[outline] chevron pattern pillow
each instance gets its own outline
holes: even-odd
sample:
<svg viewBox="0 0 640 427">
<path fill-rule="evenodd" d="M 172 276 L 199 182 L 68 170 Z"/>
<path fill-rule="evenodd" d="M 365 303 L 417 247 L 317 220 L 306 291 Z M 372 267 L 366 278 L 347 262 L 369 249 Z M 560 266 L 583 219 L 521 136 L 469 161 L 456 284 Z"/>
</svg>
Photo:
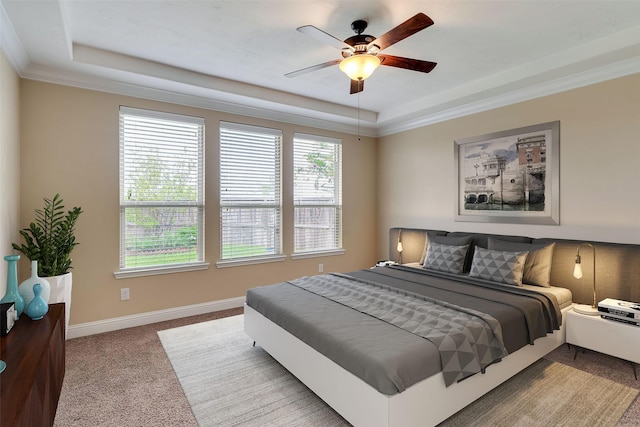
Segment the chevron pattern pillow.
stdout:
<svg viewBox="0 0 640 427">
<path fill-rule="evenodd" d="M 423 266 L 426 269 L 441 271 L 457 274 L 462 274 L 464 265 L 464 261 L 469 247 L 469 245 L 464 245 L 458 246 L 441 244 L 429 241 L 426 256 Z"/>
<path fill-rule="evenodd" d="M 476 277 L 492 281 L 511 285 L 522 286 L 522 282 L 524 267 L 528 252 L 509 252 L 490 250 L 479 247 L 476 247 L 469 276 Z"/>
</svg>

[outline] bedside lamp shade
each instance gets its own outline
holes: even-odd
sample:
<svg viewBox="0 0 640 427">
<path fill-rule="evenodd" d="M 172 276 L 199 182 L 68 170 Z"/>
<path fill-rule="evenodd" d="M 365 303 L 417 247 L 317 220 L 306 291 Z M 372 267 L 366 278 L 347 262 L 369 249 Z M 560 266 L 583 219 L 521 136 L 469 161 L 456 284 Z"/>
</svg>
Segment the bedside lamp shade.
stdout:
<svg viewBox="0 0 640 427">
<path fill-rule="evenodd" d="M 579 251 L 581 246 L 587 246 L 592 248 L 593 257 L 592 262 L 593 301 L 591 306 L 582 304 L 573 304 L 574 311 L 582 314 L 591 315 L 597 315 L 599 314 L 597 306 L 596 295 L 596 271 L 595 267 L 596 257 L 596 253 L 595 246 L 588 243 L 582 243 L 577 248 L 575 259 L 575 263 L 573 276 L 577 279 L 581 279 L 583 276 L 583 272 L 581 262 L 581 257 Z"/>
<path fill-rule="evenodd" d="M 582 268 L 581 265 L 580 260 L 576 260 L 573 276 L 577 279 L 581 279 L 583 276 Z"/>
</svg>

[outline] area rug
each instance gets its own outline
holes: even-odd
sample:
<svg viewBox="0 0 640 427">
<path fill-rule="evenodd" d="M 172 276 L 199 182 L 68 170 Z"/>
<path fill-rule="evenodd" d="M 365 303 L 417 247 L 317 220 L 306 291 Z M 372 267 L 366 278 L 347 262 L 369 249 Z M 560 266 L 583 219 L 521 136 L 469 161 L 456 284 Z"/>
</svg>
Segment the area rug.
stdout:
<svg viewBox="0 0 640 427">
<path fill-rule="evenodd" d="M 240 315 L 157 332 L 200 427 L 239 426 L 348 426 L 349 424 L 258 346 L 252 347 L 253 341 L 243 332 L 243 316 Z M 587 373 L 559 363 L 542 359 L 444 422 L 441 426 L 613 426 L 638 394 L 638 390 Z"/>
</svg>

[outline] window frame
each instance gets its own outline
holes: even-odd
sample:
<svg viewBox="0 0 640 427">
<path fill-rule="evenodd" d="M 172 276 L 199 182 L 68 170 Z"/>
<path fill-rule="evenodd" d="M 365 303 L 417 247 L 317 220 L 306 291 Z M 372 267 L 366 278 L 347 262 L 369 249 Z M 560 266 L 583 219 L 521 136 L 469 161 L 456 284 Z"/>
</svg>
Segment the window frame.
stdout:
<svg viewBox="0 0 640 427">
<path fill-rule="evenodd" d="M 342 174 L 343 159 L 342 148 L 342 140 L 335 138 L 298 132 L 294 132 L 292 148 L 293 168 L 295 174 L 296 164 L 296 141 L 301 140 L 330 144 L 334 145 L 339 150 L 334 154 L 338 157 L 337 168 L 334 162 L 334 193 L 335 203 L 331 204 L 324 203 L 320 204 L 308 203 L 298 203 L 296 200 L 295 179 L 295 175 L 292 177 L 293 187 L 293 215 L 292 224 L 293 232 L 292 236 L 293 240 L 291 259 L 296 259 L 336 255 L 341 255 L 345 253 L 343 246 L 343 227 Z M 296 210 L 300 208 L 308 208 L 311 207 L 325 208 L 332 207 L 336 209 L 337 220 L 334 225 L 337 229 L 336 234 L 336 246 L 332 248 L 318 249 L 319 248 L 300 251 L 296 251 Z"/>
<path fill-rule="evenodd" d="M 119 270 L 113 274 L 118 279 L 199 270 L 207 269 L 210 264 L 205 259 L 205 160 L 205 118 L 132 107 L 120 106 L 118 115 L 119 119 L 119 236 Z M 133 201 L 127 201 L 125 196 L 124 145 L 125 136 L 123 126 L 124 116 L 128 115 L 152 119 L 173 121 L 194 124 L 200 126 L 200 133 L 197 143 L 197 160 L 198 170 L 196 174 L 198 180 L 196 202 L 151 201 L 147 202 Z M 153 207 L 159 206 L 168 207 L 189 207 L 196 208 L 198 212 L 196 225 L 197 235 L 196 251 L 198 260 L 182 263 L 160 264 L 147 266 L 125 267 L 124 262 L 123 249 L 126 245 L 126 208 Z"/>
<path fill-rule="evenodd" d="M 283 191 L 282 187 L 283 163 L 282 158 L 284 136 L 281 129 L 246 124 L 226 121 L 220 121 L 219 126 L 218 183 L 218 192 L 220 224 L 219 258 L 216 264 L 218 268 L 284 261 L 286 257 L 283 253 Z M 255 135 L 270 136 L 277 138 L 273 160 L 276 162 L 274 177 L 275 197 L 273 202 L 229 203 L 223 201 L 223 158 L 223 140 L 222 135 L 225 130 L 229 131 L 244 132 Z M 223 259 L 223 247 L 225 239 L 224 209 L 233 208 L 249 209 L 253 208 L 264 209 L 274 209 L 276 218 L 274 226 L 274 254 L 268 254 L 228 257 Z"/>
</svg>

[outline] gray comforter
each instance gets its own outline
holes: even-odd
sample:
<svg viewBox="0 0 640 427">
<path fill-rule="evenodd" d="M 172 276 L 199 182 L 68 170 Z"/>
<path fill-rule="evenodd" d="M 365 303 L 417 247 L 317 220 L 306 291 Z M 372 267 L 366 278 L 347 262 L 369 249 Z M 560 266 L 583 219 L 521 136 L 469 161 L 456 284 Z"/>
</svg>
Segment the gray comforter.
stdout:
<svg viewBox="0 0 640 427">
<path fill-rule="evenodd" d="M 400 392 L 413 384 L 442 370 L 440 352 L 434 343 L 384 320 L 379 319 L 289 283 L 282 283 L 253 289 L 247 292 L 247 304 L 277 324 L 383 393 L 389 395 Z M 431 275 L 425 270 L 402 267 L 385 267 L 347 273 L 352 277 L 381 284 L 478 312 L 485 313 L 499 322 L 506 351 L 512 352 L 558 328 L 561 317 L 557 303 L 550 297 L 520 288 L 455 277 L 455 281 L 445 275 Z"/>
<path fill-rule="evenodd" d="M 429 340 L 436 346 L 440 354 L 440 359 L 446 386 L 482 371 L 491 364 L 508 354 L 503 344 L 501 327 L 498 321 L 487 314 L 377 283 L 339 274 L 328 274 L 319 276 L 305 277 L 288 282 L 296 286 L 386 322 Z"/>
</svg>

